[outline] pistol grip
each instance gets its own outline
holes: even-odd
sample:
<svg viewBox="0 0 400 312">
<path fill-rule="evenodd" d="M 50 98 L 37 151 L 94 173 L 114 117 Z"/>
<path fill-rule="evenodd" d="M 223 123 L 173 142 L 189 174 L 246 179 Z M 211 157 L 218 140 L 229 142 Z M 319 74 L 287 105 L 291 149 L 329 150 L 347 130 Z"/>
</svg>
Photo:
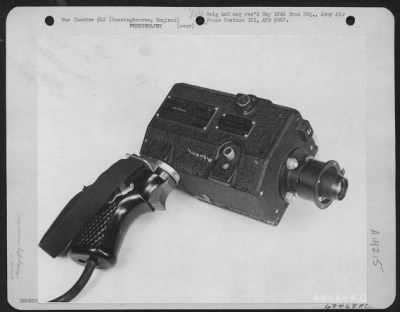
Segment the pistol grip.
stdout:
<svg viewBox="0 0 400 312">
<path fill-rule="evenodd" d="M 89 257 L 97 261 L 97 267 L 104 269 L 112 267 L 116 262 L 119 249 L 123 239 L 131 223 L 140 215 L 153 210 L 149 204 L 136 191 L 132 191 L 119 201 L 106 205 L 90 220 L 70 246 L 71 258 L 78 263 L 85 264 Z"/>
</svg>

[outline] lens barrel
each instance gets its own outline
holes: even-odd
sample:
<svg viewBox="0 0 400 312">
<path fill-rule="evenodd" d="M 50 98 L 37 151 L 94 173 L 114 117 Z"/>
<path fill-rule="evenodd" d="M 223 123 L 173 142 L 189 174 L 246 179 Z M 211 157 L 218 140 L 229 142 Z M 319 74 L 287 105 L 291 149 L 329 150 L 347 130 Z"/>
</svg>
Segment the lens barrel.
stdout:
<svg viewBox="0 0 400 312">
<path fill-rule="evenodd" d="M 286 177 L 287 180 L 285 184 L 288 186 L 288 191 L 297 193 L 302 198 L 313 201 L 318 207 L 323 209 L 328 207 L 334 200 L 341 200 L 345 197 L 348 187 L 348 181 L 344 176 L 344 171 L 337 162 L 332 160 L 325 163 L 314 159 L 308 159 L 301 164 L 296 170 L 288 170 Z"/>
</svg>

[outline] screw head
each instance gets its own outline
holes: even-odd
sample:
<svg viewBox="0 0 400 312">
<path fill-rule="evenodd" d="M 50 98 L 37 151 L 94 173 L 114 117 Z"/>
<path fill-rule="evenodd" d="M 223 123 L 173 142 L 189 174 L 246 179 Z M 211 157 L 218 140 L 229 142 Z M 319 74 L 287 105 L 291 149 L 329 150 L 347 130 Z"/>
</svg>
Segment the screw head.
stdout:
<svg viewBox="0 0 400 312">
<path fill-rule="evenodd" d="M 287 192 L 285 196 L 285 202 L 290 204 L 294 202 L 294 201 L 297 196 L 297 194 L 292 192 Z"/>
<path fill-rule="evenodd" d="M 286 166 L 288 170 L 293 170 L 297 168 L 298 166 L 298 162 L 296 158 L 289 157 L 291 158 L 288 158 L 286 162 Z"/>
<path fill-rule="evenodd" d="M 228 163 L 224 163 L 222 166 L 223 169 L 226 170 L 230 168 L 228 167 L 230 167 Z"/>
</svg>

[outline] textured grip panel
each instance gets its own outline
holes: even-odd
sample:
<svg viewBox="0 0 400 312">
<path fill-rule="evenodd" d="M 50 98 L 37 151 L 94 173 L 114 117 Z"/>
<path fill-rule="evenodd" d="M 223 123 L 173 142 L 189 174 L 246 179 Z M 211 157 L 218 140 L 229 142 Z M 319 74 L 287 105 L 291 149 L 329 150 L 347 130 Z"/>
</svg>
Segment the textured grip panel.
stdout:
<svg viewBox="0 0 400 312">
<path fill-rule="evenodd" d="M 116 263 L 118 251 L 124 236 L 132 221 L 138 216 L 144 213 L 152 211 L 151 207 L 148 204 L 136 191 L 132 191 L 124 198 L 112 204 L 103 205 L 98 214 L 94 216 L 85 226 L 74 240 L 70 246 L 72 259 L 80 263 L 85 263 L 89 257 L 96 259 L 98 268 L 108 268 L 112 266 Z"/>
<path fill-rule="evenodd" d="M 100 247 L 103 242 L 106 232 L 110 224 L 111 219 L 113 216 L 117 208 L 117 204 L 115 203 L 109 205 L 105 205 L 99 214 L 94 216 L 88 223 L 79 235 L 75 242 L 76 245 L 85 248 L 96 248 Z"/>
</svg>

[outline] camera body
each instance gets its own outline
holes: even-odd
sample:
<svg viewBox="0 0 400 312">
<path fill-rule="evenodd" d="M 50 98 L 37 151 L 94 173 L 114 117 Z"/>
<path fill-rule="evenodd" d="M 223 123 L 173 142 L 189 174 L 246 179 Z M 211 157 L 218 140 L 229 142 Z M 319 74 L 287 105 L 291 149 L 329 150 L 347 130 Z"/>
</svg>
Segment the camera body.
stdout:
<svg viewBox="0 0 400 312">
<path fill-rule="evenodd" d="M 90 185 L 86 186 L 71 199 L 45 233 L 38 245 L 53 258 L 70 251 L 71 259 L 86 266 L 80 278 L 66 293 L 50 301 L 66 302 L 71 300 L 82 290 L 96 267 L 104 269 L 110 268 L 116 263 L 118 251 L 126 231 L 134 219 L 145 213 L 165 209 L 165 202 L 169 193 L 177 186 L 198 199 L 272 225 L 277 225 L 290 202 L 298 195 L 313 202 L 320 208 L 326 208 L 335 200 L 342 200 L 345 196 L 348 185 L 344 172 L 336 161 L 321 162 L 314 159 L 318 149 L 313 138 L 313 130 L 308 121 L 303 119 L 297 110 L 277 105 L 268 100 L 248 94 L 234 95 L 186 84 L 180 83 L 174 85 L 148 126 L 139 155 L 131 154 L 115 163 L 105 171 Z"/>
<path fill-rule="evenodd" d="M 179 188 L 199 199 L 267 223 L 273 225 L 278 225 L 288 205 L 287 193 L 291 190 L 287 182 L 288 160 L 292 154 L 298 154 L 297 160 L 304 163 L 316 155 L 318 148 L 313 138 L 313 130 L 309 122 L 303 119 L 300 113 L 294 109 L 274 104 L 268 100 L 245 94 L 230 94 L 178 82 L 172 88 L 148 126 L 142 146 L 140 154 L 162 160 L 177 170 L 181 177 Z"/>
</svg>

